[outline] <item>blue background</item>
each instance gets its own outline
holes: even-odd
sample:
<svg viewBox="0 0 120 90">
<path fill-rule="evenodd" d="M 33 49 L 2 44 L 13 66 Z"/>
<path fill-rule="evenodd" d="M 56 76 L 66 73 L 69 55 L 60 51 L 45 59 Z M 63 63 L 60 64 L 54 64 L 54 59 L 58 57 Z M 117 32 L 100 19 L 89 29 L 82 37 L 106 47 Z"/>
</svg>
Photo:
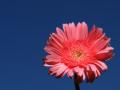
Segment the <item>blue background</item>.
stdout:
<svg viewBox="0 0 120 90">
<path fill-rule="evenodd" d="M 62 26 L 62 23 L 73 22 L 78 23 L 76 22 L 86 21 L 90 27 L 94 24 L 95 24 L 100 27 L 104 28 L 104 32 L 109 36 L 112 38 L 111 43 L 111 44 L 115 49 L 115 55 L 111 61 L 107 62 L 109 69 L 108 71 L 102 74 L 102 76 L 95 80 L 96 81 L 92 84 L 88 84 L 84 82 L 81 86 L 82 90 L 119 90 L 120 88 L 120 4 L 119 0 L 1 0 L 0 3 L 0 90 L 74 90 L 73 81 L 70 79 L 66 77 L 59 79 L 57 79 L 52 76 L 48 75 L 47 70 L 48 72 L 48 69 L 43 67 L 43 64 L 42 59 L 45 55 L 43 48 L 45 45 L 46 41 L 48 38 L 50 33 L 55 31 L 56 26 Z"/>
</svg>

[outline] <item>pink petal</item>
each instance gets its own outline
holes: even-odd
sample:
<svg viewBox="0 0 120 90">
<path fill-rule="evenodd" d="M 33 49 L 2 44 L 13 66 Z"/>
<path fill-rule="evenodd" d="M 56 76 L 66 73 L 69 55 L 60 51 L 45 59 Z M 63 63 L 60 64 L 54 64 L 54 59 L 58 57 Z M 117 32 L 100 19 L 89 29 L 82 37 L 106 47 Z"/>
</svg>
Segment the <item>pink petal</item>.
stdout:
<svg viewBox="0 0 120 90">
<path fill-rule="evenodd" d="M 98 28 L 95 26 L 94 25 L 91 31 L 88 36 L 88 42 L 91 42 L 92 43 L 103 35 L 102 31 L 104 30 L 102 28 Z"/>
<path fill-rule="evenodd" d="M 56 30 L 56 31 L 58 35 L 61 39 L 61 40 L 66 41 L 67 39 L 65 34 L 61 29 L 57 27 Z"/>
<path fill-rule="evenodd" d="M 80 40 L 83 40 L 87 38 L 88 34 L 88 28 L 86 23 L 84 22 L 80 23 L 78 23 L 77 27 L 77 31 L 76 38 Z"/>
<path fill-rule="evenodd" d="M 67 71 L 67 76 L 70 77 L 72 77 L 74 74 L 72 69 L 69 69 L 68 73 Z"/>
<path fill-rule="evenodd" d="M 79 68 L 79 70 L 78 74 L 81 78 L 82 76 L 82 80 L 85 80 L 86 76 L 85 75 L 84 69 L 83 68 Z"/>
<path fill-rule="evenodd" d="M 108 69 L 107 65 L 104 63 L 100 61 L 97 61 L 95 64 L 99 66 L 103 71 Z"/>
<path fill-rule="evenodd" d="M 97 54 L 101 54 L 104 53 L 102 54 L 107 53 L 115 48 L 111 47 L 106 47 L 106 48 L 98 52 Z"/>
<path fill-rule="evenodd" d="M 64 64 L 63 66 L 59 68 L 56 72 L 56 76 L 58 77 L 61 76 L 61 73 L 62 75 L 67 68 L 66 64 L 65 66 Z"/>
<path fill-rule="evenodd" d="M 80 68 L 78 67 L 76 67 L 73 69 L 75 73 L 78 73 Z"/>
<path fill-rule="evenodd" d="M 99 74 L 100 76 L 100 73 L 96 66 L 92 64 L 89 64 L 89 65 L 94 73 L 96 78 L 97 77 L 98 77 Z"/>
<path fill-rule="evenodd" d="M 52 33 L 51 37 L 53 41 L 57 46 L 62 47 L 64 46 L 62 45 L 63 43 L 59 37 L 54 33 Z"/>
<path fill-rule="evenodd" d="M 82 74 L 83 76 L 84 70 L 83 68 L 79 68 L 78 76 L 79 75 L 81 78 Z"/>
<path fill-rule="evenodd" d="M 44 49 L 47 53 L 52 54 L 56 54 L 61 55 L 61 54 L 60 50 L 57 49 L 52 47 L 46 46 Z"/>
<path fill-rule="evenodd" d="M 86 69 L 87 71 L 91 70 L 90 66 L 88 65 L 87 64 Z"/>
<path fill-rule="evenodd" d="M 59 63 L 61 59 L 56 59 L 52 58 L 54 59 L 46 59 L 43 61 L 47 64 L 52 65 Z"/>
<path fill-rule="evenodd" d="M 60 63 L 54 65 L 49 69 L 51 70 L 49 70 L 51 75 L 56 74 L 57 70 L 60 68 L 64 66 L 64 64 Z"/>
<path fill-rule="evenodd" d="M 62 57 L 56 54 L 51 54 L 53 55 L 48 55 L 47 54 L 46 59 L 60 59 Z"/>
<path fill-rule="evenodd" d="M 54 65 L 50 65 L 45 63 L 44 66 L 49 67 L 53 66 Z"/>
<path fill-rule="evenodd" d="M 85 71 L 84 71 L 82 76 L 84 81 L 86 78 Z"/>
<path fill-rule="evenodd" d="M 76 27 L 74 23 L 70 23 L 69 25 L 69 29 L 71 33 L 71 37 L 70 35 L 71 40 L 75 40 L 76 38 Z"/>
<path fill-rule="evenodd" d="M 68 74 L 66 73 L 70 70 L 68 68 L 61 74 L 61 78 L 62 77 L 66 74 Z"/>
<path fill-rule="evenodd" d="M 95 56 L 98 60 L 103 61 L 107 60 L 111 58 L 112 58 L 113 54 L 113 52 L 112 51 L 106 52 L 108 51 L 104 52 L 103 54 L 103 52 L 99 54 L 96 54 Z"/>
<path fill-rule="evenodd" d="M 92 51 L 93 49 L 97 52 L 102 49 L 110 42 L 110 38 L 106 39 L 104 39 L 104 36 L 100 38 L 93 43 L 93 44 L 90 48 Z"/>
<path fill-rule="evenodd" d="M 71 36 L 72 34 L 71 29 L 70 29 L 68 24 L 63 24 L 63 26 L 64 32 L 68 40 L 71 40 Z"/>
</svg>

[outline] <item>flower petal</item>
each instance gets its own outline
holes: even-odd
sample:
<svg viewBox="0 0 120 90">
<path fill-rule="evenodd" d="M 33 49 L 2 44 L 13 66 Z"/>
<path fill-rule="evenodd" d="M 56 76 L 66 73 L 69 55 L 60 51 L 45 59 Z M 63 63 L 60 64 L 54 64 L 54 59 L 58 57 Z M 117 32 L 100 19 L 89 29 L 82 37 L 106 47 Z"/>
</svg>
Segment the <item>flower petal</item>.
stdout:
<svg viewBox="0 0 120 90">
<path fill-rule="evenodd" d="M 61 68 L 60 66 L 58 70 L 56 70 L 56 77 L 61 77 L 64 72 L 67 68 L 66 64 L 65 66 L 64 64 Z"/>
<path fill-rule="evenodd" d="M 66 41 L 67 39 L 65 34 L 61 29 L 57 27 L 56 30 L 56 31 L 58 35 L 62 41 Z"/>
<path fill-rule="evenodd" d="M 75 73 L 78 73 L 80 68 L 78 66 L 73 69 Z"/>
<path fill-rule="evenodd" d="M 94 42 L 90 48 L 90 49 L 95 51 L 96 52 L 100 51 L 101 49 L 105 48 L 106 44 L 107 46 L 110 41 L 110 38 L 106 38 L 106 40 L 104 36 L 104 35 L 100 37 L 102 38 L 100 38 Z"/>
<path fill-rule="evenodd" d="M 93 71 L 89 70 L 87 70 L 86 73 L 87 82 L 92 83 L 94 81 L 95 77 L 95 75 Z"/>
<path fill-rule="evenodd" d="M 106 48 L 98 52 L 97 54 L 101 54 L 108 53 L 108 52 L 113 50 L 115 48 L 111 47 L 106 47 Z"/>
<path fill-rule="evenodd" d="M 103 71 L 107 70 L 108 68 L 106 64 L 100 61 L 96 61 L 96 63 L 95 64 L 100 67 Z"/>
<path fill-rule="evenodd" d="M 89 64 L 90 67 L 93 72 L 94 72 L 96 78 L 97 77 L 100 75 L 99 69 L 97 69 L 97 67 L 95 65 L 91 64 Z"/>
<path fill-rule="evenodd" d="M 64 32 L 67 38 L 67 40 L 71 40 L 72 39 L 71 36 L 72 34 L 71 29 L 70 29 L 68 24 L 63 24 L 63 26 Z"/>
<path fill-rule="evenodd" d="M 91 42 L 92 43 L 102 36 L 104 34 L 102 33 L 103 29 L 101 28 L 99 28 L 94 25 L 92 28 L 91 32 L 88 34 L 88 42 Z"/>
<path fill-rule="evenodd" d="M 72 69 L 69 69 L 68 73 L 67 71 L 67 76 L 69 77 L 73 77 L 74 74 Z"/>
<path fill-rule="evenodd" d="M 84 22 L 80 23 L 78 23 L 77 26 L 77 31 L 76 38 L 79 40 L 83 40 L 87 38 L 88 34 L 88 27 L 86 23 Z"/>
<path fill-rule="evenodd" d="M 107 52 L 101 53 L 100 54 L 96 54 L 95 56 L 98 60 L 103 61 L 107 60 L 112 58 L 113 54 L 113 52 L 111 51 Z"/>
</svg>

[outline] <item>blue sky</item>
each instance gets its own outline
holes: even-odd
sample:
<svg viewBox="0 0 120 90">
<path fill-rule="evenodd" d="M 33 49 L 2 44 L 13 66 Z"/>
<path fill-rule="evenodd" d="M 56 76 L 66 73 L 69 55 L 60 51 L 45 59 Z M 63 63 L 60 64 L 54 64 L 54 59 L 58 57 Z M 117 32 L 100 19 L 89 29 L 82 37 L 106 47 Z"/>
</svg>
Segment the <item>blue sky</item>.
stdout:
<svg viewBox="0 0 120 90">
<path fill-rule="evenodd" d="M 0 90 L 74 90 L 73 81 L 70 79 L 66 77 L 59 79 L 57 79 L 52 76 L 48 75 L 47 70 L 48 72 L 47 68 L 44 68 L 43 65 L 42 59 L 45 55 L 45 53 L 43 49 L 48 38 L 50 33 L 54 32 L 57 26 L 62 27 L 62 23 L 75 22 L 75 23 L 84 21 L 89 24 L 89 29 L 94 23 L 95 25 L 103 28 L 105 33 L 110 37 L 111 37 L 111 44 L 115 49 L 115 55 L 111 61 L 107 62 L 109 69 L 108 71 L 102 74 L 102 76 L 95 80 L 96 81 L 92 84 L 88 84 L 84 82 L 81 86 L 81 90 L 118 90 L 120 85 L 119 83 L 120 81 L 120 59 L 119 61 L 120 55 L 120 34 L 119 36 L 120 30 L 120 9 L 119 0 L 98 0 L 100 1 L 94 0 L 1 0 L 0 3 Z"/>
</svg>

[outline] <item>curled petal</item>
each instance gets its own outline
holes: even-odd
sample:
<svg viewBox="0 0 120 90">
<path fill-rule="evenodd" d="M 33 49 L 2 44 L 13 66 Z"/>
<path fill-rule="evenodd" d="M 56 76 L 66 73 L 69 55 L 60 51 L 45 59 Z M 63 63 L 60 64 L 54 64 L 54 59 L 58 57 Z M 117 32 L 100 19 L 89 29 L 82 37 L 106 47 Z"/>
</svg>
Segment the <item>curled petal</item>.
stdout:
<svg viewBox="0 0 120 90">
<path fill-rule="evenodd" d="M 92 83 L 94 80 L 95 79 L 95 75 L 93 71 L 89 70 L 87 71 L 86 72 L 87 82 L 88 82 Z"/>
</svg>

